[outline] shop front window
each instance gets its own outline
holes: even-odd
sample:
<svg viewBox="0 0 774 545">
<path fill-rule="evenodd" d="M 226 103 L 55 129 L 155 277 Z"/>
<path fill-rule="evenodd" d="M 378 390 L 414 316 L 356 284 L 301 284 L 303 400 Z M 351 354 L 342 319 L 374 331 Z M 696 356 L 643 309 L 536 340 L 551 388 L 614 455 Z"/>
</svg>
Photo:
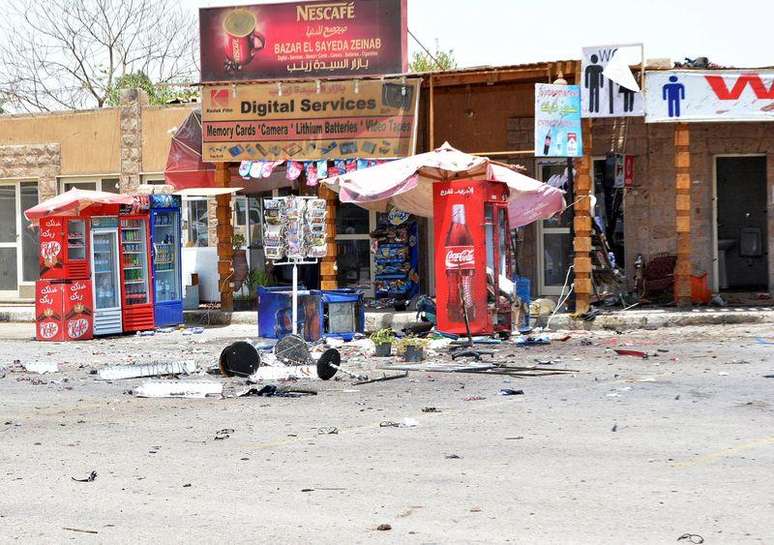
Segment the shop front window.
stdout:
<svg viewBox="0 0 774 545">
<path fill-rule="evenodd" d="M 187 209 L 185 216 L 184 229 L 187 236 L 187 247 L 208 247 L 208 203 L 207 199 L 192 199 L 184 202 Z"/>
<path fill-rule="evenodd" d="M 340 288 L 352 288 L 364 290 L 369 296 L 373 296 L 373 284 L 372 279 L 373 261 L 371 251 L 371 240 L 369 234 L 374 227 L 376 214 L 350 203 L 344 203 L 339 205 L 336 211 L 337 279 Z"/>
</svg>

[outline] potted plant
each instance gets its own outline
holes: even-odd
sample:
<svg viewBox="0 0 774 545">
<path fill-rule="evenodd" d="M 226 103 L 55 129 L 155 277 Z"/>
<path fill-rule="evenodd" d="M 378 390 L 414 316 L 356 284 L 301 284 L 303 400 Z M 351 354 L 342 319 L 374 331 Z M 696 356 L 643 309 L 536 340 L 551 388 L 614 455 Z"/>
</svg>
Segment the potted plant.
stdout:
<svg viewBox="0 0 774 545">
<path fill-rule="evenodd" d="M 234 287 L 234 291 L 239 291 L 247 278 L 249 266 L 247 261 L 246 252 L 243 248 L 245 244 L 245 237 L 241 234 L 236 233 L 232 235 L 232 259 L 233 275 L 231 280 Z"/>
<path fill-rule="evenodd" d="M 424 349 L 429 345 L 429 341 L 425 338 L 413 337 L 405 337 L 399 341 L 400 347 L 403 353 L 404 361 L 409 362 L 420 362 L 424 360 Z"/>
<path fill-rule="evenodd" d="M 395 339 L 395 334 L 391 328 L 383 328 L 371 334 L 370 338 L 375 345 L 375 356 L 380 357 L 387 357 L 391 355 L 392 345 Z"/>
</svg>

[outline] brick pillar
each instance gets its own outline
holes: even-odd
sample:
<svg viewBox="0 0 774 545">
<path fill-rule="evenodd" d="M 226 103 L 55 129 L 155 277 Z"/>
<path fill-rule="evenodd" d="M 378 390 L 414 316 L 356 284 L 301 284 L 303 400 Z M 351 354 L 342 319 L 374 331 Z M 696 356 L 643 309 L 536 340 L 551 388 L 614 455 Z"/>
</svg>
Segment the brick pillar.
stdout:
<svg viewBox="0 0 774 545">
<path fill-rule="evenodd" d="M 216 195 L 216 217 L 218 268 L 221 309 L 226 312 L 233 312 L 233 301 L 232 278 L 233 274 L 232 263 L 233 252 L 232 247 L 232 241 L 233 231 L 230 194 Z M 216 163 L 215 183 L 216 187 L 230 187 L 230 172 L 228 163 Z"/>
<path fill-rule="evenodd" d="M 332 190 L 326 186 L 320 184 L 319 189 L 319 197 L 325 199 L 327 204 L 326 240 L 327 246 L 327 256 L 321 259 L 320 271 L 321 289 L 325 290 L 337 288 L 337 246 L 335 241 L 336 211 L 336 204 L 339 196 Z"/>
<path fill-rule="evenodd" d="M 142 170 L 142 115 L 143 109 L 148 103 L 147 93 L 140 89 L 126 89 L 121 92 L 119 108 L 121 137 L 120 146 L 121 171 L 119 181 L 120 193 L 133 192 L 140 184 L 140 174 Z"/>
<path fill-rule="evenodd" d="M 769 294 L 774 297 L 774 149 L 768 152 L 767 165 L 767 183 L 768 237 L 769 280 Z"/>
<path fill-rule="evenodd" d="M 592 226 L 591 219 L 591 201 L 590 197 L 592 190 L 591 170 L 592 166 L 592 128 L 590 119 L 583 119 L 583 143 L 585 154 L 577 162 L 577 174 L 575 178 L 574 193 L 575 200 L 574 211 L 574 238 L 573 242 L 574 252 L 574 283 L 576 307 L 576 313 L 581 314 L 589 310 L 592 291 L 591 272 L 591 259 L 590 255 Z"/>
<path fill-rule="evenodd" d="M 691 306 L 691 225 L 690 221 L 691 207 L 690 150 L 689 152 L 690 136 L 687 124 L 677 123 L 674 129 L 674 135 L 675 153 L 674 158 L 676 173 L 676 198 L 675 202 L 676 218 L 677 250 L 677 259 L 675 271 L 675 293 L 677 305 L 682 307 Z"/>
</svg>

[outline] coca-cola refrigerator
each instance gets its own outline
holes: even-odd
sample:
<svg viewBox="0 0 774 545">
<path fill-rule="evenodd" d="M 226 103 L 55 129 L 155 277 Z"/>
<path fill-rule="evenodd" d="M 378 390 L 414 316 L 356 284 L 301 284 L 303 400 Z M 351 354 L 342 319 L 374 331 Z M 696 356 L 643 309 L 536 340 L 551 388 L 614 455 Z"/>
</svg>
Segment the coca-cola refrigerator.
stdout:
<svg viewBox="0 0 774 545">
<path fill-rule="evenodd" d="M 441 332 L 466 335 L 465 309 L 471 335 L 509 334 L 511 330 L 511 310 L 514 293 L 511 278 L 508 214 L 507 210 L 508 188 L 504 183 L 480 180 L 458 180 L 433 183 L 434 231 L 436 248 L 435 267 L 436 272 L 437 326 Z"/>
<path fill-rule="evenodd" d="M 93 338 L 93 306 L 90 281 L 86 280 L 63 281 L 59 280 L 37 280 L 36 285 L 36 339 L 40 341 L 63 341 L 86 340 Z"/>
<path fill-rule="evenodd" d="M 40 219 L 39 223 L 40 233 L 39 254 L 40 278 L 47 280 L 82 279 L 88 279 L 90 275 L 88 222 L 83 217 L 53 216 L 48 216 Z"/>
</svg>

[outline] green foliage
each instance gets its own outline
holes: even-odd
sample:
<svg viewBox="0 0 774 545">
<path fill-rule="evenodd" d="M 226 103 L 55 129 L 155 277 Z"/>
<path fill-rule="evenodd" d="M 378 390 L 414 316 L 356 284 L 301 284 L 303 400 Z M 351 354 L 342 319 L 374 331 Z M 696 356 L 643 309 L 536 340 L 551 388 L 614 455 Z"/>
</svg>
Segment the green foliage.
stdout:
<svg viewBox="0 0 774 545">
<path fill-rule="evenodd" d="M 267 286 L 270 282 L 270 278 L 269 274 L 262 270 L 254 268 L 249 271 L 246 281 L 250 294 L 250 297 L 255 297 L 256 288 L 259 286 Z"/>
<path fill-rule="evenodd" d="M 373 341 L 375 345 L 386 344 L 391 344 L 395 339 L 395 334 L 391 328 L 383 328 L 371 334 L 370 337 L 371 341 Z"/>
<path fill-rule="evenodd" d="M 419 348 L 425 348 L 429 345 L 430 341 L 429 339 L 412 336 L 408 336 L 401 339 L 397 342 L 398 349 L 404 351 L 408 346 Z"/>
<path fill-rule="evenodd" d="M 241 249 L 245 244 L 246 240 L 243 234 L 238 233 L 232 234 L 232 250 L 235 252 Z"/>
<path fill-rule="evenodd" d="M 430 57 L 424 50 L 417 51 L 413 54 L 409 65 L 410 71 L 419 73 L 443 70 L 453 70 L 457 68 L 458 64 L 454 54 L 454 50 L 450 49 L 446 50 L 440 49 L 438 41 L 436 40 L 435 50 Z"/>
<path fill-rule="evenodd" d="M 176 101 L 187 102 L 198 96 L 198 92 L 196 88 L 184 85 L 177 85 L 173 83 L 154 83 L 145 72 L 133 72 L 118 77 L 115 82 L 108 91 L 106 105 L 111 106 L 119 106 L 121 91 L 127 89 L 138 88 L 143 90 L 147 93 L 150 105 L 162 105 Z"/>
</svg>

